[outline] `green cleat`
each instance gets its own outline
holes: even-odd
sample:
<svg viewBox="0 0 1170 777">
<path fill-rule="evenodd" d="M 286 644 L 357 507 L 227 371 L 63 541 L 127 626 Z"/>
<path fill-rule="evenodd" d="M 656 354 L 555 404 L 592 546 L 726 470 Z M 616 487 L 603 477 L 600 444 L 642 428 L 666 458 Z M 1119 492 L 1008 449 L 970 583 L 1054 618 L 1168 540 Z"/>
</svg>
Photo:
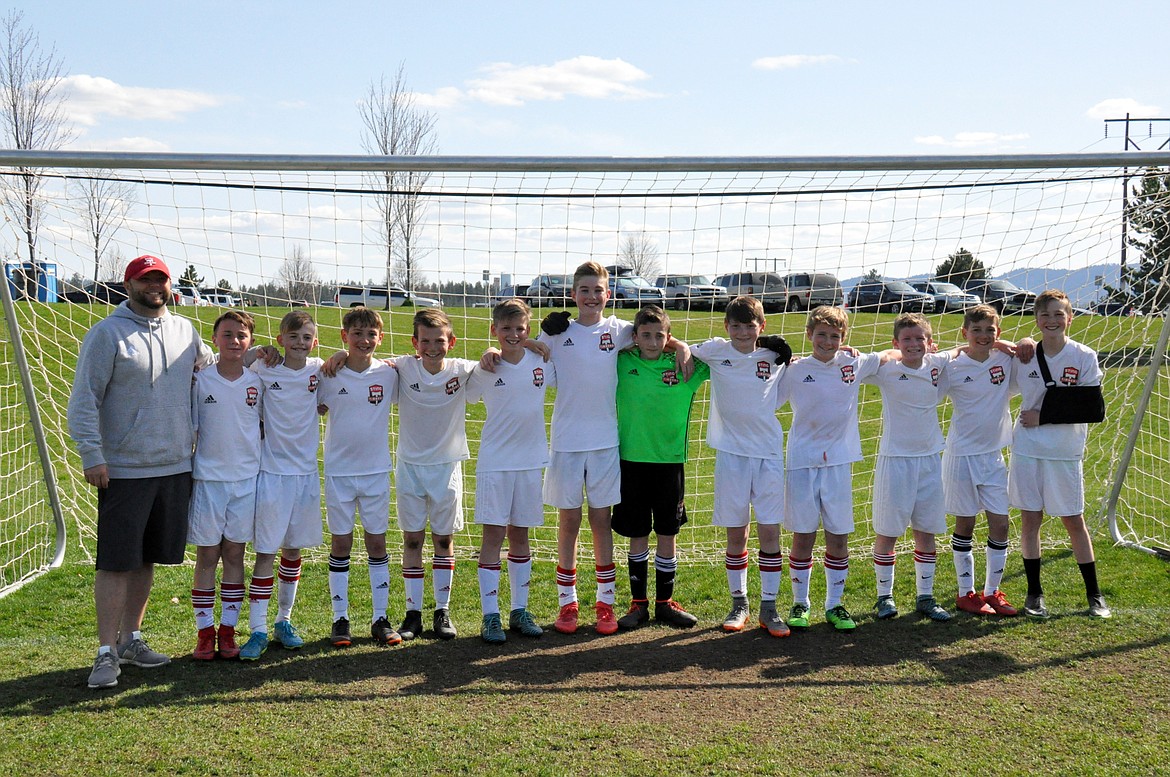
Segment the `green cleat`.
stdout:
<svg viewBox="0 0 1170 777">
<path fill-rule="evenodd" d="M 844 605 L 839 605 L 826 611 L 826 619 L 836 630 L 843 631 L 853 630 L 857 625 Z"/>
<path fill-rule="evenodd" d="M 481 636 L 484 641 L 490 644 L 502 644 L 506 642 L 506 634 L 502 626 L 501 618 L 499 613 L 491 613 L 483 616 L 481 631 Z"/>
<path fill-rule="evenodd" d="M 800 603 L 796 603 L 791 607 L 787 623 L 790 628 L 797 629 L 805 629 L 809 627 L 810 623 L 808 616 L 809 611 L 809 607 Z"/>
<path fill-rule="evenodd" d="M 536 623 L 533 617 L 526 608 L 518 608 L 510 612 L 509 619 L 509 628 L 519 633 L 524 636 L 532 638 L 538 638 L 542 636 L 543 632 L 542 628 Z"/>
<path fill-rule="evenodd" d="M 269 644 L 269 639 L 265 632 L 256 631 L 252 632 L 246 643 L 240 648 L 239 659 L 246 661 L 254 661 L 258 660 L 267 648 Z"/>
</svg>

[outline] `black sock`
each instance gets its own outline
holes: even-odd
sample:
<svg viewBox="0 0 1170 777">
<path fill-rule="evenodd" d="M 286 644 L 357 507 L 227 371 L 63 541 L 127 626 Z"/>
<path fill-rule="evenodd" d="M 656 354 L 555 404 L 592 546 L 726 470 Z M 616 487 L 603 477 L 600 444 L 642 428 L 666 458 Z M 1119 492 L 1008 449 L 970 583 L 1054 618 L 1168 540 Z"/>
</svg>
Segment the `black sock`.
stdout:
<svg viewBox="0 0 1170 777">
<path fill-rule="evenodd" d="M 631 598 L 637 602 L 647 602 L 648 552 L 644 552 L 638 556 L 627 556 L 629 578 L 630 582 Z"/>
<path fill-rule="evenodd" d="M 673 596 L 677 566 L 677 561 L 675 557 L 667 558 L 655 555 L 656 587 L 656 601 L 661 602 L 669 601 Z"/>
<path fill-rule="evenodd" d="M 1085 585 L 1087 597 L 1092 597 L 1100 594 L 1096 572 L 1095 561 L 1083 563 L 1078 564 Z"/>
<path fill-rule="evenodd" d="M 1043 591 L 1040 581 L 1040 576 L 1041 562 L 1040 558 L 1030 559 L 1024 557 L 1023 564 L 1027 582 L 1027 596 L 1033 596 L 1042 595 Z"/>
</svg>

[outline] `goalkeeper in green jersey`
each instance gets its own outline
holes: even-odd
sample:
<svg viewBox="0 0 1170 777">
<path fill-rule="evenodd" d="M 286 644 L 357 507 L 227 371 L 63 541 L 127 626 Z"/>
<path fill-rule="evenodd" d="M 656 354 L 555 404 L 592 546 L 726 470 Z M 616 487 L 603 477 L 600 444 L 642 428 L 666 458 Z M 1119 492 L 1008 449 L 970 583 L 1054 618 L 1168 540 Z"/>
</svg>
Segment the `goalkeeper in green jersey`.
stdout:
<svg viewBox="0 0 1170 777">
<path fill-rule="evenodd" d="M 663 352 L 670 335 L 670 319 L 658 305 L 643 307 L 634 317 L 634 346 L 618 355 L 617 407 L 621 478 L 621 501 L 613 509 L 612 531 L 630 539 L 628 558 L 632 604 L 628 613 L 617 621 L 620 628 L 630 630 L 649 621 L 648 579 L 649 537 L 652 530 L 657 537 L 655 553 L 655 620 L 682 628 L 693 627 L 698 620 L 673 600 L 677 562 L 675 552 L 676 537 L 687 518 L 684 502 L 684 466 L 687 450 L 687 434 L 694 394 L 711 373 L 707 365 L 696 360 L 694 373 L 688 382 L 681 379 L 674 354 Z"/>
</svg>

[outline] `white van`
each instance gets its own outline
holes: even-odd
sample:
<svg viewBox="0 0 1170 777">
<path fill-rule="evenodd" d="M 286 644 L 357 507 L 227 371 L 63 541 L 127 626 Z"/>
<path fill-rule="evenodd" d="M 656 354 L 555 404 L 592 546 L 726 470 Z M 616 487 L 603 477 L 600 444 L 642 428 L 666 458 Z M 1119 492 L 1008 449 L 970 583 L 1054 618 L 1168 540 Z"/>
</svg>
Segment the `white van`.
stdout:
<svg viewBox="0 0 1170 777">
<path fill-rule="evenodd" d="M 365 306 L 373 309 L 386 310 L 392 307 L 408 306 L 421 307 L 440 307 L 439 301 L 431 298 L 417 296 L 399 286 L 372 286 L 368 287 L 341 285 L 335 295 L 335 301 L 339 307 L 346 308 Z"/>
</svg>

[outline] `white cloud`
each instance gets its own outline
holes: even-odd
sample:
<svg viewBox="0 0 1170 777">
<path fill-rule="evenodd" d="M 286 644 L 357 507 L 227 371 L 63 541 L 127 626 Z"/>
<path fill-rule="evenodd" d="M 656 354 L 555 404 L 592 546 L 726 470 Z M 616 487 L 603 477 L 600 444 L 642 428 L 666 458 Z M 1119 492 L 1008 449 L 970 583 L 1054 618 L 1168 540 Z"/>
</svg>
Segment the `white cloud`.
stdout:
<svg viewBox="0 0 1170 777">
<path fill-rule="evenodd" d="M 655 98 L 658 94 L 636 87 L 634 83 L 651 78 L 645 71 L 621 59 L 604 59 L 593 56 L 580 56 L 548 65 L 517 65 L 510 63 L 493 63 L 482 68 L 483 77 L 469 79 L 462 88 L 444 87 L 431 94 L 415 94 L 418 105 L 426 107 L 450 107 L 462 101 L 474 101 L 497 105 L 518 106 L 537 101 L 559 101 L 571 97 L 602 99 L 637 100 Z"/>
<path fill-rule="evenodd" d="M 1136 117 L 1148 117 L 1161 115 L 1162 111 L 1160 107 L 1149 105 L 1144 105 L 1131 98 L 1109 98 L 1098 103 L 1085 112 L 1087 117 L 1095 119 L 1109 119 L 1124 118 L 1126 114 Z"/>
<path fill-rule="evenodd" d="M 62 83 L 66 98 L 65 107 L 70 119 L 79 125 L 94 126 L 102 115 L 129 118 L 172 121 L 179 118 L 182 114 L 219 106 L 225 101 L 221 98 L 210 94 L 178 89 L 161 89 L 125 86 L 106 78 L 87 75 L 75 75 L 64 78 Z"/>
<path fill-rule="evenodd" d="M 817 65 L 843 63 L 844 59 L 837 55 L 828 54 L 820 55 L 796 54 L 783 55 L 757 58 L 752 64 L 752 68 L 764 70 L 784 70 Z"/>
<path fill-rule="evenodd" d="M 918 136 L 914 138 L 915 142 L 923 145 L 959 149 L 989 148 L 994 147 L 999 148 L 1028 139 L 1030 136 L 1026 133 L 1004 134 L 992 132 L 979 132 L 969 131 L 956 133 L 952 138 L 948 139 L 938 135 L 924 136 Z"/>
</svg>

